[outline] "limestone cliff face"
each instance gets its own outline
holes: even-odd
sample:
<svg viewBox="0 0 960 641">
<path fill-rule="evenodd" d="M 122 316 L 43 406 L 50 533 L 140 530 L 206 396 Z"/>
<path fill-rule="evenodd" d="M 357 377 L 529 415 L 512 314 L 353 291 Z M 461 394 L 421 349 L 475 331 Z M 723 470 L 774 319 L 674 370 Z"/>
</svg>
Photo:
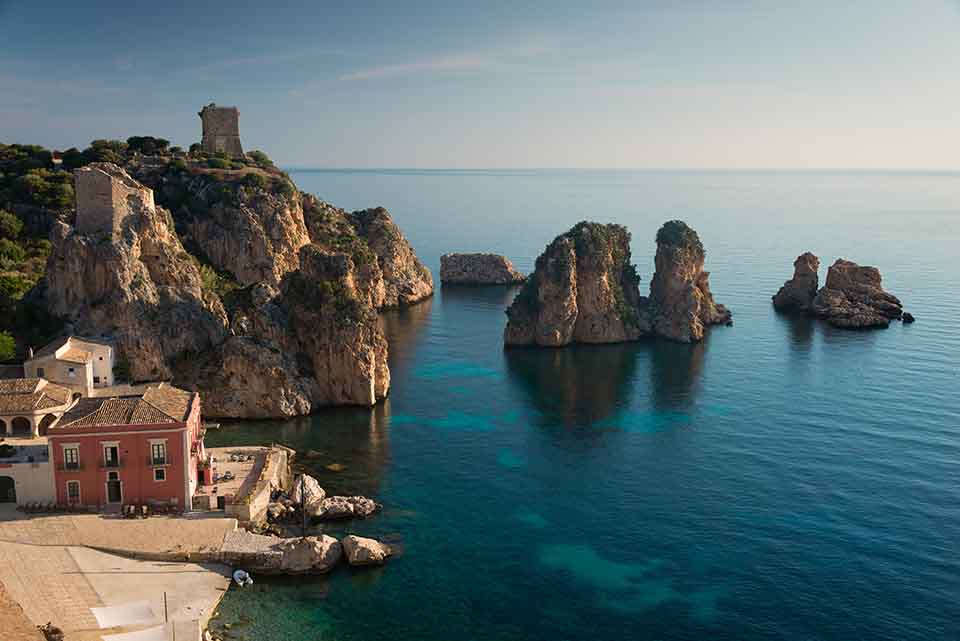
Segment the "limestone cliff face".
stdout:
<svg viewBox="0 0 960 641">
<path fill-rule="evenodd" d="M 853 262 L 839 258 L 829 269 L 825 285 L 817 294 L 812 303 L 812 310 L 815 315 L 838 327 L 853 328 L 887 327 L 892 320 L 901 319 L 903 315 L 900 299 L 882 290 L 880 271 L 874 267 L 857 265 Z"/>
<path fill-rule="evenodd" d="M 794 311 L 804 313 L 810 312 L 818 289 L 818 271 L 820 263 L 819 258 L 810 252 L 805 252 L 794 261 L 794 276 L 784 284 L 773 298 L 773 304 L 776 309 L 783 311 Z"/>
<path fill-rule="evenodd" d="M 657 234 L 656 270 L 651 285 L 649 304 L 653 333 L 681 342 L 694 342 L 702 340 L 705 326 L 731 323 L 731 313 L 722 305 L 716 303 L 709 287 L 709 272 L 704 271 L 705 252 L 696 232 L 681 221 L 675 220 L 664 224 Z"/>
<path fill-rule="evenodd" d="M 227 334 L 227 317 L 219 298 L 204 291 L 197 266 L 181 245 L 168 210 L 146 205 L 146 199 L 129 198 L 131 208 L 115 234 L 106 230 L 81 233 L 69 225 L 60 222 L 52 232 L 53 250 L 47 266 L 45 295 L 49 311 L 72 323 L 75 333 L 92 335 L 111 335 L 116 341 L 122 358 L 129 363 L 134 380 L 153 380 L 171 378 L 174 374 L 174 363 L 183 354 L 203 352 L 220 343 Z M 122 169 L 106 163 L 95 163 L 83 169 L 102 177 L 134 182 Z"/>
<path fill-rule="evenodd" d="M 641 310 L 638 286 L 639 278 L 630 262 L 630 233 L 622 226 L 583 222 L 555 239 L 536 260 L 536 269 L 507 311 L 508 321 L 504 335 L 506 345 L 564 346 L 574 342 L 589 343 L 605 343 L 635 340 L 647 331 L 649 326 Z"/>
<path fill-rule="evenodd" d="M 306 224 L 312 243 L 329 251 L 345 253 L 353 259 L 355 270 L 353 278 L 358 294 L 371 306 L 378 309 L 414 304 L 432 295 L 435 289 L 430 271 L 420 262 L 411 246 L 384 208 L 376 208 L 349 213 L 310 195 L 303 195 L 303 211 Z"/>
<path fill-rule="evenodd" d="M 504 335 L 505 345 L 563 346 L 572 343 L 604 343 L 636 340 L 647 333 L 683 342 L 701 341 L 706 325 L 731 323 L 731 312 L 714 300 L 709 288 L 709 274 L 703 270 L 705 254 L 697 234 L 681 221 L 670 221 L 663 226 L 657 236 L 656 270 L 649 298 L 639 297 L 639 276 L 630 261 L 630 234 L 623 226 L 582 222 L 554 240 L 537 260 L 535 270 L 507 311 L 508 321 Z"/>
<path fill-rule="evenodd" d="M 376 310 L 388 306 L 409 304 L 433 293 L 432 279 L 385 210 L 371 210 L 349 214 L 298 192 L 283 174 L 269 172 L 268 182 L 248 180 L 246 170 L 209 175 L 202 165 L 170 165 L 139 166 L 137 174 L 158 188 L 156 200 L 175 209 L 174 216 L 161 207 L 139 207 L 125 219 L 119 234 L 83 235 L 62 224 L 53 236 L 54 250 L 48 267 L 47 304 L 51 312 L 72 321 L 77 332 L 117 338 L 120 357 L 129 363 L 135 380 L 173 378 L 178 384 L 202 391 L 207 416 L 251 418 L 295 416 L 332 404 L 374 405 L 389 391 L 388 345 Z M 212 266 L 222 280 L 212 283 L 205 263 Z"/>
</svg>

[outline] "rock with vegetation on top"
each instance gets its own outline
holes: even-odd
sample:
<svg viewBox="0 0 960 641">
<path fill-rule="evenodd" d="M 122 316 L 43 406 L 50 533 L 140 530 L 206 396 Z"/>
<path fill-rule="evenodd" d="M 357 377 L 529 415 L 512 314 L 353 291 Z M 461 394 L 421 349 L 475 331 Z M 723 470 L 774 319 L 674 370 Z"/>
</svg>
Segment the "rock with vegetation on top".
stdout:
<svg viewBox="0 0 960 641">
<path fill-rule="evenodd" d="M 295 539 L 285 539 L 276 546 L 281 555 L 280 571 L 287 574 L 310 574 L 325 573 L 332 569 L 339 561 L 343 554 L 342 544 L 335 538 L 327 535 L 317 536 L 312 536 Z"/>
<path fill-rule="evenodd" d="M 697 233 L 682 221 L 674 220 L 664 224 L 657 233 L 656 269 L 652 280 L 649 301 L 650 315 L 653 332 L 661 336 L 685 343 L 700 341 L 703 337 L 705 326 L 731 323 L 731 312 L 715 301 L 709 287 L 709 272 L 704 271 L 705 252 Z"/>
<path fill-rule="evenodd" d="M 342 539 L 342 546 L 347 562 L 352 566 L 383 565 L 392 554 L 390 546 L 374 539 L 361 537 L 353 535 L 348 535 Z"/>
<path fill-rule="evenodd" d="M 794 261 L 794 276 L 785 283 L 773 297 L 773 305 L 777 310 L 805 313 L 812 311 L 813 301 L 817 294 L 819 285 L 818 278 L 818 271 L 820 263 L 819 258 L 810 252 L 804 252 Z"/>
<path fill-rule="evenodd" d="M 649 330 L 649 324 L 641 308 L 636 268 L 630 263 L 630 233 L 621 225 L 581 222 L 554 240 L 537 259 L 535 269 L 507 311 L 508 320 L 504 335 L 506 345 L 564 346 L 573 343 L 611 343 L 635 340 Z"/>
<path fill-rule="evenodd" d="M 861 266 L 853 262 L 839 258 L 828 270 L 825 286 L 818 292 L 812 304 L 812 310 L 815 315 L 838 327 L 851 328 L 887 327 L 892 320 L 901 319 L 903 314 L 900 300 L 882 289 L 880 271 L 875 267 Z"/>
<path fill-rule="evenodd" d="M 525 276 L 516 270 L 510 260 L 503 256 L 489 253 L 453 253 L 441 256 L 440 278 L 442 283 L 447 284 L 470 285 L 508 285 L 520 283 L 525 280 Z"/>
</svg>

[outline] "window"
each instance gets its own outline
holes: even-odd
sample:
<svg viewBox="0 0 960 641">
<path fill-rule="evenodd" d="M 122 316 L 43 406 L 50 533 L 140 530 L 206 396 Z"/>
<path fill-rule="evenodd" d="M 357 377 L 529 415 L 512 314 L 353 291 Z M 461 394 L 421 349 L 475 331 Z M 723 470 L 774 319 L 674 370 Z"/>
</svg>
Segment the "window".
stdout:
<svg viewBox="0 0 960 641">
<path fill-rule="evenodd" d="M 71 446 L 69 447 L 64 447 L 64 468 L 67 470 L 80 470 L 79 457 L 79 448 L 76 446 Z"/>
<path fill-rule="evenodd" d="M 69 368 L 68 369 L 68 376 L 71 377 L 76 377 L 76 375 L 75 368 L 71 367 Z"/>
<path fill-rule="evenodd" d="M 165 468 L 154 468 L 154 481 L 165 481 L 165 472 L 166 472 Z"/>
<path fill-rule="evenodd" d="M 38 367 L 36 371 L 38 377 L 42 378 L 45 377 L 45 372 L 44 368 L 40 367 Z"/>
<path fill-rule="evenodd" d="M 80 485 L 79 481 L 67 481 L 67 500 L 69 504 L 76 504 L 80 503 Z"/>
<path fill-rule="evenodd" d="M 101 355 L 99 358 L 100 361 L 103 361 L 103 357 Z"/>
<path fill-rule="evenodd" d="M 94 384 L 98 384 L 101 382 L 101 378 L 98 376 L 94 376 L 93 378 L 93 382 Z"/>
<path fill-rule="evenodd" d="M 167 461 L 166 454 L 166 442 L 153 442 L 151 445 L 151 453 L 152 465 L 166 465 Z"/>
<path fill-rule="evenodd" d="M 119 452 L 119 447 L 116 445 L 104 445 L 104 463 L 105 467 L 115 468 L 120 467 Z"/>
</svg>

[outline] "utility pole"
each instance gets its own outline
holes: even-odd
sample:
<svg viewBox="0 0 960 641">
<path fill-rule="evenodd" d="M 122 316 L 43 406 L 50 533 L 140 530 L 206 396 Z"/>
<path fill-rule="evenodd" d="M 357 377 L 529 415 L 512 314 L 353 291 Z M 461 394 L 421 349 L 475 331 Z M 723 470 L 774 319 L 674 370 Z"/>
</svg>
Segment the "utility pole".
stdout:
<svg viewBox="0 0 960 641">
<path fill-rule="evenodd" d="M 304 474 L 305 473 L 301 472 L 300 486 L 301 492 L 301 501 L 302 523 L 302 531 L 301 536 L 306 538 L 306 522 L 307 518 L 306 513 L 306 507 L 305 484 Z"/>
</svg>

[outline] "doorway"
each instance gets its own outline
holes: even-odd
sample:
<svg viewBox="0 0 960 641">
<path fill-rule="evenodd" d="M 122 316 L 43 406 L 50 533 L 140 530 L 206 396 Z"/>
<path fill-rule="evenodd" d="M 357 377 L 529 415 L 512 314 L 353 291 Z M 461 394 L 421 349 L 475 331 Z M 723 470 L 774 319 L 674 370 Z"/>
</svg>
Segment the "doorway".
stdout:
<svg viewBox="0 0 960 641">
<path fill-rule="evenodd" d="M 108 472 L 107 489 L 107 503 L 122 503 L 122 485 L 117 472 Z"/>
<path fill-rule="evenodd" d="M 8 476 L 0 476 L 0 503 L 16 503 L 16 496 L 15 483 L 13 478 Z"/>
</svg>

